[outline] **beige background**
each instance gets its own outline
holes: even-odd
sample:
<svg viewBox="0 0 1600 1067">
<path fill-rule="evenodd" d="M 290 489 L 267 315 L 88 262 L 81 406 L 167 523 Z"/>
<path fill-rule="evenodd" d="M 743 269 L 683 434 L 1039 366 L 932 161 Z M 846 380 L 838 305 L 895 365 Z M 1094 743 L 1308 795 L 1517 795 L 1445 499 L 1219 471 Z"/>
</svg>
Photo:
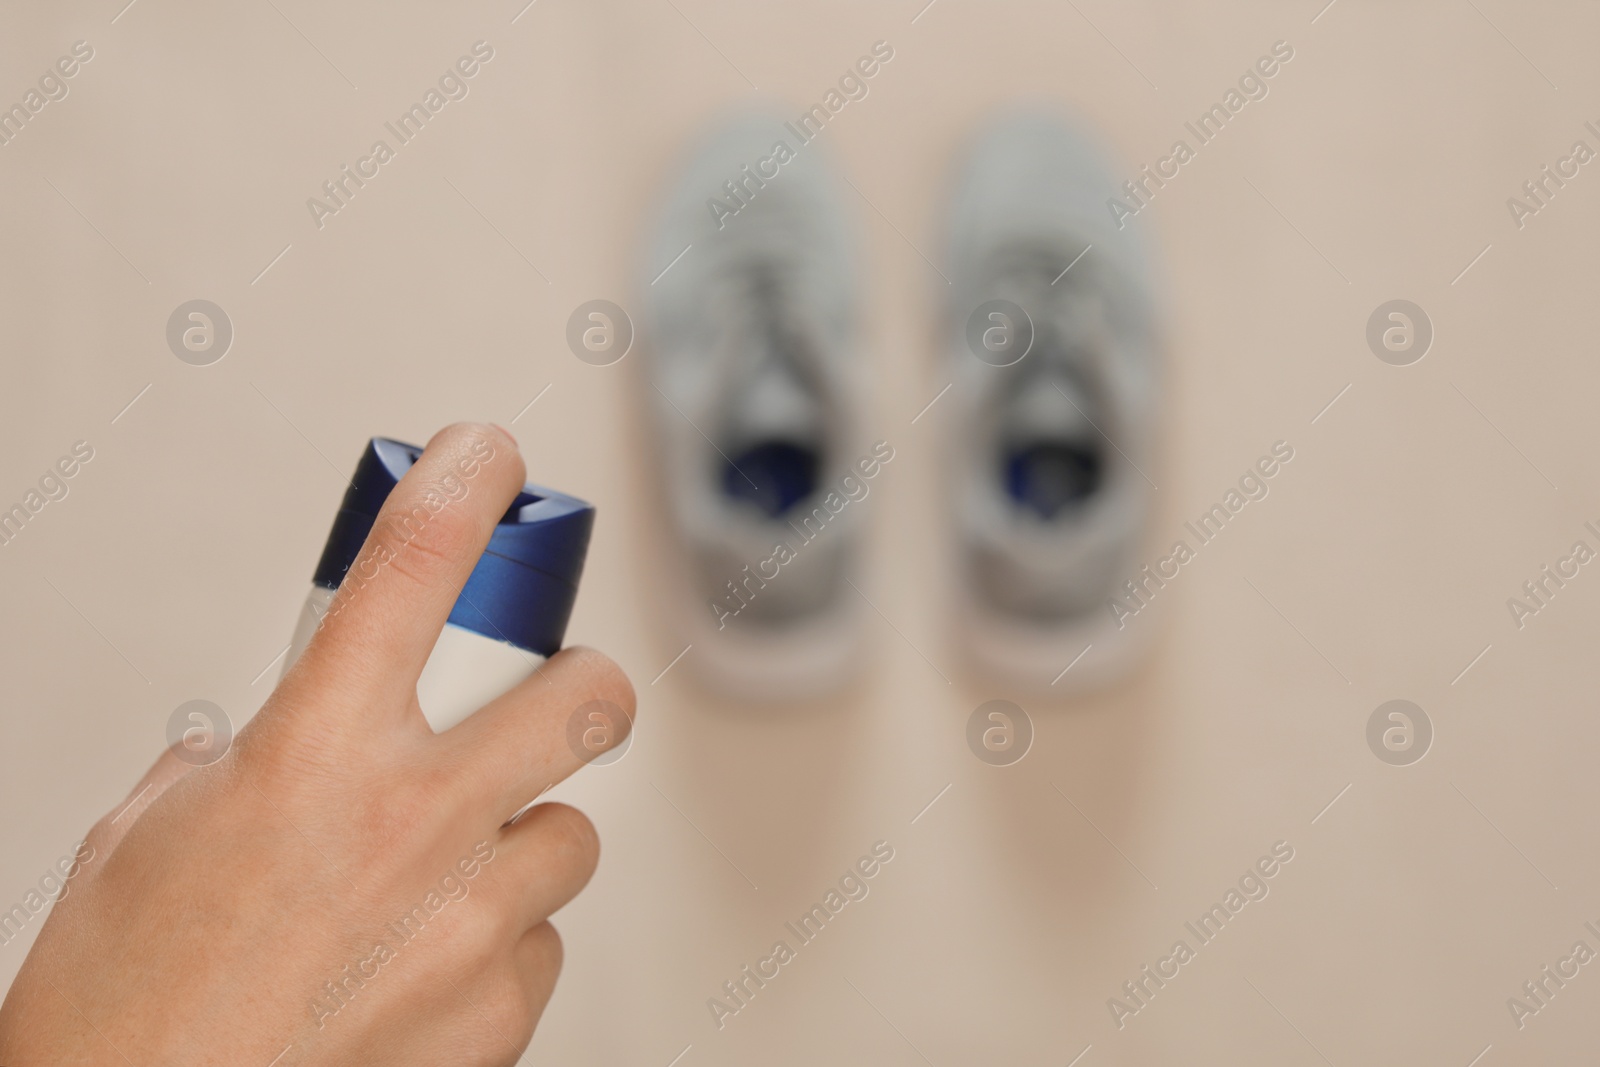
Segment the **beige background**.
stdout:
<svg viewBox="0 0 1600 1067">
<path fill-rule="evenodd" d="M 1600 919 L 1594 702 L 1600 574 L 1585 570 L 1519 633 L 1504 602 L 1596 520 L 1594 308 L 1600 173 L 1590 166 L 1519 232 L 1504 201 L 1600 118 L 1594 6 L 1500 1 L 1193 4 L 1045 3 L 651 0 L 347 4 L 73 0 L 8 8 L 0 17 L 0 100 L 11 101 L 79 38 L 97 55 L 0 157 L 0 317 L 5 332 L 0 498 L 7 506 L 79 438 L 97 457 L 1 554 L 0 898 L 9 906 L 145 769 L 178 702 L 204 696 L 244 719 L 262 700 L 342 488 L 342 475 L 374 432 L 418 440 L 462 417 L 515 421 L 532 478 L 596 501 L 601 519 L 570 637 L 617 657 L 641 691 L 638 738 L 626 758 L 563 787 L 598 823 L 607 852 L 591 889 L 557 918 L 569 949 L 565 976 L 525 1062 L 623 1064 L 1069 1064 L 1438 1064 L 1572 1063 L 1600 1037 L 1600 976 L 1587 969 L 1519 1032 L 1504 1002 Z M 1038 727 L 1034 750 L 1009 770 L 981 765 L 963 743 L 968 712 L 1005 691 L 963 671 L 945 632 L 945 545 L 925 536 L 940 508 L 941 410 L 909 423 L 942 385 L 933 349 L 937 257 L 945 177 L 962 141 L 997 103 L 1035 94 L 1087 115 L 1132 169 L 1156 156 L 1278 38 L 1296 57 L 1138 220 L 1162 243 L 1172 361 L 1158 540 L 1168 540 L 1281 438 L 1297 458 L 1141 619 L 1163 635 L 1147 672 L 1113 693 L 1066 702 L 1023 701 Z M 893 225 L 860 201 L 878 432 L 899 450 L 870 500 L 874 549 L 865 587 L 905 637 L 874 619 L 870 671 L 856 687 L 812 708 L 751 712 L 697 688 L 690 654 L 652 685 L 686 641 L 657 621 L 667 538 L 649 497 L 636 358 L 602 370 L 574 360 L 561 339 L 570 310 L 594 296 L 636 305 L 641 229 L 683 139 L 757 87 L 798 113 L 880 38 L 897 56 L 825 134 L 835 160 Z M 704 1003 L 879 838 L 897 851 L 870 891 L 719 1033 Z M 479 38 L 497 51 L 473 86 L 319 233 L 303 203 Z M 1280 838 L 1297 850 L 1271 888 L 1119 1032 L 1105 1002 Z M 1380 364 L 1362 339 L 1368 313 L 1395 296 L 1420 302 L 1438 333 L 1428 357 L 1407 369 Z M 206 369 L 181 364 L 164 345 L 167 314 L 194 296 L 222 304 L 238 332 L 228 357 Z M 1367 716 L 1395 696 L 1423 705 L 1438 734 L 1423 762 L 1394 769 L 1366 749 Z M 14 974 L 28 941 L 0 947 L 0 981 Z"/>
</svg>

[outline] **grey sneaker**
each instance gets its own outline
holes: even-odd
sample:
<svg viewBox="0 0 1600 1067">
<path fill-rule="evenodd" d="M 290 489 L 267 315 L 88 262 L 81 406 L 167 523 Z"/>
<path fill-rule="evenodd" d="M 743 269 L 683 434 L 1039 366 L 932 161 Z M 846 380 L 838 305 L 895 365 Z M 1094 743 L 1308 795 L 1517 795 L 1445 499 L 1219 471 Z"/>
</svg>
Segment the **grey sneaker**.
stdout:
<svg viewBox="0 0 1600 1067">
<path fill-rule="evenodd" d="M 647 252 L 643 328 L 660 480 L 682 562 L 669 576 L 675 618 L 694 647 L 690 660 L 712 684 L 746 699 L 788 699 L 814 695 L 842 681 L 860 651 L 861 599 L 847 581 L 855 575 L 866 492 L 857 454 L 871 454 L 861 435 L 861 413 L 867 380 L 856 348 L 857 282 L 849 228 L 820 146 L 804 144 L 780 119 L 747 115 L 720 126 L 692 157 L 671 187 Z"/>
<path fill-rule="evenodd" d="M 952 470 L 961 598 L 959 642 L 987 669 L 1019 687 L 1056 692 L 1104 683 L 1131 666 L 1150 625 L 1116 617 L 1108 604 L 1123 582 L 1136 574 L 1150 514 L 1161 364 L 1148 264 L 1132 226 L 1119 231 L 1106 204 L 1117 193 L 1109 168 L 1094 143 L 1053 116 L 1027 111 L 991 123 L 977 140 L 961 173 L 952 209 L 949 334 L 956 414 Z"/>
</svg>

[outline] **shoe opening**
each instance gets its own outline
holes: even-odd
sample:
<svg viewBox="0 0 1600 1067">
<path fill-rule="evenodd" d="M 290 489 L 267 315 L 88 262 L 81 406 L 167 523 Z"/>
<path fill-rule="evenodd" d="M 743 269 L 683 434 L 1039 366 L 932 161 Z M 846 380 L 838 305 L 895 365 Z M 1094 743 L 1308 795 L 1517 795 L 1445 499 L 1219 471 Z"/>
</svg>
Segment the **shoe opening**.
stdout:
<svg viewBox="0 0 1600 1067">
<path fill-rule="evenodd" d="M 821 459 L 817 450 L 797 442 L 782 440 L 763 441 L 736 453 L 729 460 L 722 471 L 722 490 L 729 498 L 756 506 L 770 519 L 780 518 L 798 503 L 812 495 L 816 488 Z"/>
<path fill-rule="evenodd" d="M 1054 441 L 1045 440 L 1013 445 L 1004 449 L 1002 456 L 1002 476 L 1008 495 L 1019 508 L 1032 513 L 1044 521 L 1053 521 L 1064 511 L 1082 503 L 1100 488 L 1103 474 L 1103 458 L 1100 450 L 1084 442 Z"/>
</svg>

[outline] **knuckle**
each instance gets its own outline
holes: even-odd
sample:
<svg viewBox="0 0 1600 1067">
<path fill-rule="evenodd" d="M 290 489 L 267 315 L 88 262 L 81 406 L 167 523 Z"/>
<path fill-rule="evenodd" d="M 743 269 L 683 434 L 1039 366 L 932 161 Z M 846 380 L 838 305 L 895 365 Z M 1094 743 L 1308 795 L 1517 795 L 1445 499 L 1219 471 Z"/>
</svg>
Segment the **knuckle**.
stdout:
<svg viewBox="0 0 1600 1067">
<path fill-rule="evenodd" d="M 449 505 L 464 496 L 464 486 L 442 482 L 430 482 L 416 488 L 406 502 L 398 502 L 374 529 L 375 551 L 381 563 L 385 556 L 398 572 L 423 580 L 442 569 L 451 567 L 473 550 L 476 531 L 470 516 Z"/>
<path fill-rule="evenodd" d="M 505 908 L 492 901 L 480 900 L 473 902 L 470 895 L 461 902 L 467 906 L 454 909 L 448 929 L 450 943 L 464 956 L 463 961 L 471 968 L 479 968 L 496 953 L 500 951 L 509 931 Z"/>
<path fill-rule="evenodd" d="M 529 998 L 514 974 L 506 972 L 491 982 L 480 982 L 467 1003 L 460 1005 L 462 1013 L 471 1017 L 471 1042 L 476 1043 L 470 1063 L 509 1063 L 507 1042 L 513 1042 L 516 1052 L 521 1053 L 532 1039 L 536 1020 Z M 482 1024 L 485 1020 L 490 1024 L 486 1029 Z"/>
<path fill-rule="evenodd" d="M 560 934 L 553 924 L 546 919 L 525 933 L 524 938 L 527 943 L 525 948 L 535 968 L 553 976 L 560 972 L 564 959 L 564 945 Z"/>
<path fill-rule="evenodd" d="M 354 817 L 357 838 L 377 855 L 406 854 L 401 848 L 438 823 L 442 814 L 451 812 L 455 809 L 457 788 L 447 775 L 436 769 L 414 767 L 406 773 L 404 789 L 359 790 Z"/>
<path fill-rule="evenodd" d="M 80 849 L 79 864 L 90 862 L 96 857 L 109 851 L 117 836 L 117 828 L 112 821 L 117 813 L 108 812 L 92 825 L 84 835 Z"/>
</svg>

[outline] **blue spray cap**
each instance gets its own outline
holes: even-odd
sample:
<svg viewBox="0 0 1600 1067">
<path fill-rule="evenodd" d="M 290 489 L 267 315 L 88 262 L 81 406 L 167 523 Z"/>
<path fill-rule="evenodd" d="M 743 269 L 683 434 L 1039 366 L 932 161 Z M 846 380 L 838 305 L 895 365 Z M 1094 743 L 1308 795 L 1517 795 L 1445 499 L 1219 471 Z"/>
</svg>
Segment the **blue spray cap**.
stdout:
<svg viewBox="0 0 1600 1067">
<path fill-rule="evenodd" d="M 594 506 L 574 497 L 531 484 L 525 486 L 497 526 L 448 618 L 451 624 L 547 657 L 560 649 L 575 599 L 595 516 Z M 391 439 L 373 438 L 368 444 L 347 489 L 312 580 L 316 585 L 335 590 L 356 560 L 388 495 L 421 454 L 423 449 Z"/>
</svg>

